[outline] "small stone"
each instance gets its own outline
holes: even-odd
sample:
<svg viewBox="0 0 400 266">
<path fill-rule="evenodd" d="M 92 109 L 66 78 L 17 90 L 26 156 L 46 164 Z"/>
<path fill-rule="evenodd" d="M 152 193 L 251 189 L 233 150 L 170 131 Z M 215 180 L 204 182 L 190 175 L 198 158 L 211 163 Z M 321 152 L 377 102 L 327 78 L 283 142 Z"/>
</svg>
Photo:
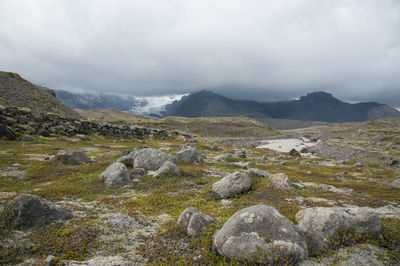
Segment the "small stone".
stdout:
<svg viewBox="0 0 400 266">
<path fill-rule="evenodd" d="M 81 134 L 77 134 L 74 136 L 82 140 L 88 140 L 89 139 L 87 135 Z"/>
<path fill-rule="evenodd" d="M 270 177 L 270 175 L 268 171 L 255 168 L 249 168 L 247 172 L 248 172 L 248 174 L 257 176 L 266 177 L 264 178 Z"/>
<path fill-rule="evenodd" d="M 291 181 L 286 174 L 282 173 L 281 173 L 270 176 L 273 184 L 274 184 L 275 189 L 280 190 L 290 190 L 291 188 Z"/>
<path fill-rule="evenodd" d="M 177 224 L 177 226 L 183 230 L 190 236 L 194 236 L 199 235 L 205 232 L 205 231 L 210 224 L 215 222 L 214 218 L 208 215 L 202 213 L 198 210 L 195 208 L 188 208 L 183 211 L 178 219 Z"/>
<path fill-rule="evenodd" d="M 242 150 L 234 150 L 233 156 L 236 158 L 246 158 L 246 151 Z"/>
<path fill-rule="evenodd" d="M 199 163 L 199 164 L 203 163 L 204 159 L 203 161 L 204 156 L 200 153 L 198 151 L 195 147 L 189 146 L 185 146 L 181 151 L 176 154 L 176 161 L 179 163 Z"/>
<path fill-rule="evenodd" d="M 85 152 L 84 151 L 76 150 L 63 150 L 65 151 L 61 151 L 51 160 L 54 162 L 58 164 L 73 165 L 78 165 L 91 162 L 90 161 L 88 157 L 87 157 Z"/>
<path fill-rule="evenodd" d="M 129 172 L 129 176 L 131 180 L 136 179 L 138 179 L 145 175 L 147 173 L 145 169 L 141 168 L 135 168 L 133 169 Z"/>
<path fill-rule="evenodd" d="M 21 137 L 21 141 L 34 141 L 35 140 L 32 136 L 28 135 L 24 135 Z"/>
<path fill-rule="evenodd" d="M 293 150 L 290 150 L 289 155 L 294 158 L 301 158 L 301 154 L 295 149 L 291 149 Z"/>
</svg>

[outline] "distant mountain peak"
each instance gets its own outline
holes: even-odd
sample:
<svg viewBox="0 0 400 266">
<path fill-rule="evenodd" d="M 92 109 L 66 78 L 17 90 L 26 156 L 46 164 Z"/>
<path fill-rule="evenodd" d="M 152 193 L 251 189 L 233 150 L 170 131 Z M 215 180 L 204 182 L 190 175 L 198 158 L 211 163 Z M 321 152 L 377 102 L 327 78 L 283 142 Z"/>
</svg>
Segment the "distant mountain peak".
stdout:
<svg viewBox="0 0 400 266">
<path fill-rule="evenodd" d="M 300 97 L 300 100 L 314 99 L 321 100 L 331 100 L 333 99 L 338 100 L 330 93 L 322 91 L 314 91 L 316 92 L 312 92 Z"/>
</svg>

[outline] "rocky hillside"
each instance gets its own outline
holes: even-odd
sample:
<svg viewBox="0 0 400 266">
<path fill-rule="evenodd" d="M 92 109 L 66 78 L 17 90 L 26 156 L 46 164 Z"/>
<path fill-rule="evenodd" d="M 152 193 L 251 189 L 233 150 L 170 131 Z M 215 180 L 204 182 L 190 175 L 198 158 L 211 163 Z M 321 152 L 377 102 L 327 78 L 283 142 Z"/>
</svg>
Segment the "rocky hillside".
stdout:
<svg viewBox="0 0 400 266">
<path fill-rule="evenodd" d="M 311 121 L 340 122 L 362 121 L 390 117 L 400 117 L 400 111 L 387 105 L 371 102 L 352 104 L 340 101 L 328 93 L 322 92 L 309 93 L 298 100 L 266 103 L 253 101 L 235 100 L 219 95 L 209 91 L 201 91 L 182 98 L 181 100 L 170 105 L 167 109 L 166 114 L 173 116 L 196 117 L 206 116 L 210 117 L 223 116 L 234 116 L 243 115 L 257 119 L 269 118 Z"/>
<path fill-rule="evenodd" d="M 19 75 L 15 73 L 0 71 L 0 105 L 7 107 L 11 106 L 27 108 L 38 113 L 51 113 L 67 117 L 77 117 L 80 115 L 72 110 L 56 98 L 55 92 L 47 88 L 37 86 L 24 79 Z"/>
<path fill-rule="evenodd" d="M 253 119 L 241 116 L 242 117 L 204 117 L 196 118 L 174 117 L 167 117 L 160 119 L 152 119 L 141 116 L 119 111 L 114 109 L 102 109 L 100 110 L 77 110 L 81 115 L 92 121 L 103 122 L 111 122 L 115 123 L 120 122 L 126 122 L 146 127 L 155 128 L 159 128 L 169 130 L 177 130 L 204 137 L 269 137 L 278 135 L 278 132 L 270 127 Z"/>
</svg>

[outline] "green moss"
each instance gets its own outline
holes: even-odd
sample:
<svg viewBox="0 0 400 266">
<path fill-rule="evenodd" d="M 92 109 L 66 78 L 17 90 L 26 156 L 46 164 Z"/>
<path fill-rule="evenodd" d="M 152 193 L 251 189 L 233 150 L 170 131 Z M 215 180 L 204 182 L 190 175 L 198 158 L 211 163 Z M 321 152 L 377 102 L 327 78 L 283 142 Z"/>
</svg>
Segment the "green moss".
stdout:
<svg viewBox="0 0 400 266">
<path fill-rule="evenodd" d="M 385 219 L 381 219 L 382 227 L 382 235 L 383 237 L 382 246 L 388 249 L 389 251 L 389 256 L 394 265 L 395 264 L 400 263 L 400 219 L 394 218 L 389 218 Z"/>
<path fill-rule="evenodd" d="M 84 260 L 90 253 L 94 249 L 98 246 L 97 237 L 101 231 L 95 223 L 96 222 L 80 219 L 76 219 L 65 224 L 51 225 L 35 229 L 28 235 L 29 239 L 35 244 L 32 253 L 43 258 L 49 254 L 65 259 L 78 260 Z"/>
</svg>

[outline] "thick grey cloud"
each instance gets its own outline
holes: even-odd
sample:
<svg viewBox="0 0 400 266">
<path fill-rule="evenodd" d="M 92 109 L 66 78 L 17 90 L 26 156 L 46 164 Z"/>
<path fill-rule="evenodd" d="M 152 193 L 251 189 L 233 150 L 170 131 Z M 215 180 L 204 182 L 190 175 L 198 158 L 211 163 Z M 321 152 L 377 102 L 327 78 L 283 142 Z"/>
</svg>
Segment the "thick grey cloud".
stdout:
<svg viewBox="0 0 400 266">
<path fill-rule="evenodd" d="M 296 97 L 307 91 L 326 90 L 341 98 L 352 100 L 385 99 L 389 103 L 400 106 L 400 100 L 386 95 L 397 95 L 400 90 L 400 0 L 278 0 L 274 1 L 256 0 L 151 0 L 106 0 L 0 0 L 0 68 L 9 71 L 18 72 L 31 81 L 56 89 L 79 90 L 146 96 L 150 95 L 180 93 L 208 88 L 231 96 L 267 100 L 282 97 Z"/>
</svg>

